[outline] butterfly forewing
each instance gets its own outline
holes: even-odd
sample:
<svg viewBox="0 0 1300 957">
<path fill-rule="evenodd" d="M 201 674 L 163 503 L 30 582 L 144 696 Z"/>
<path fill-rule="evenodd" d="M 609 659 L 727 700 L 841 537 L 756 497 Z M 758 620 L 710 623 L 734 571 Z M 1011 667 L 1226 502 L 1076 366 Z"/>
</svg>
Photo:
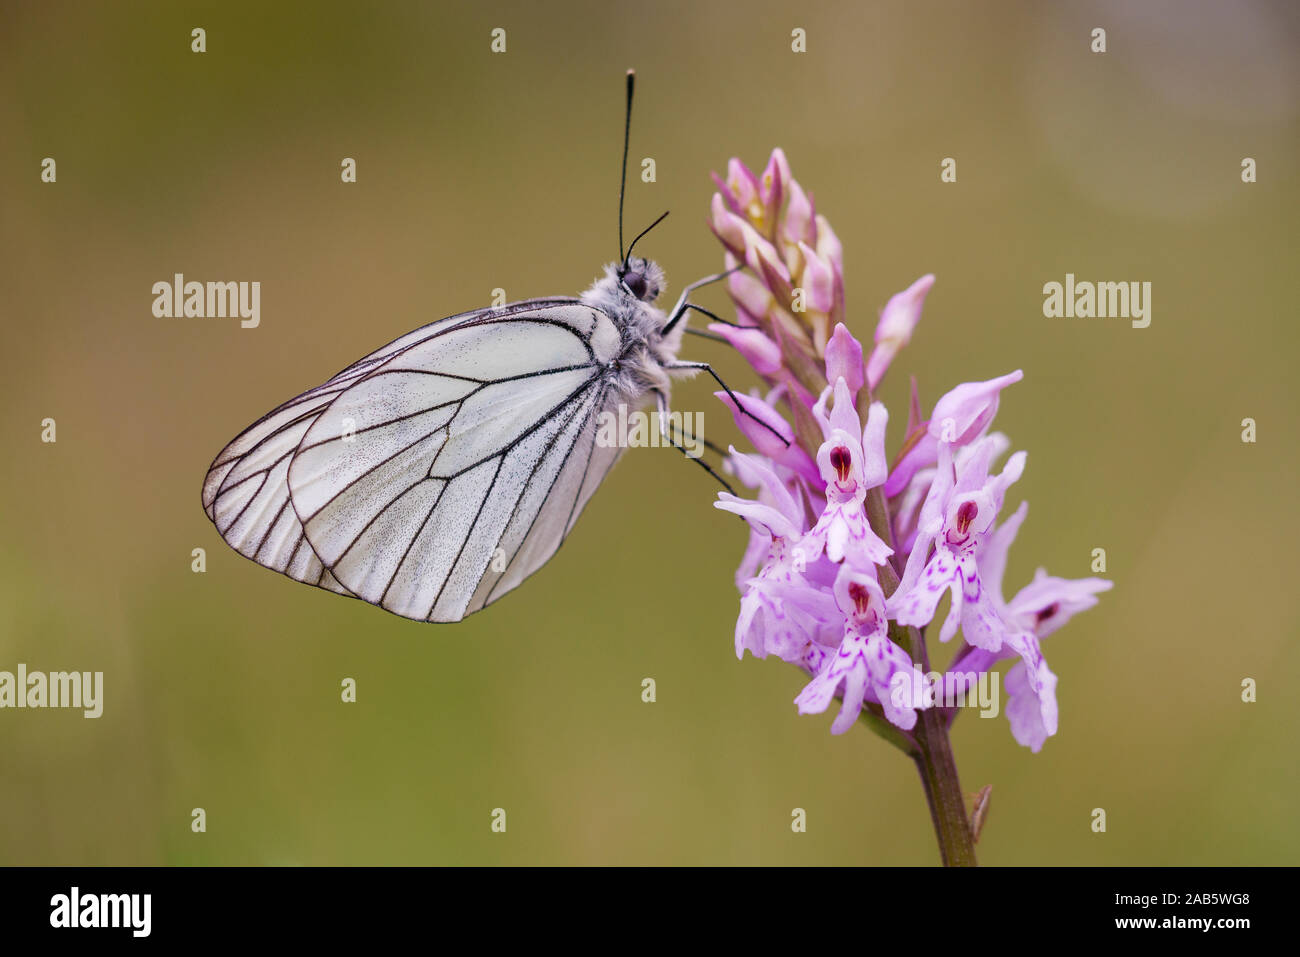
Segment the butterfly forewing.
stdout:
<svg viewBox="0 0 1300 957">
<path fill-rule="evenodd" d="M 397 353 L 444 331 L 464 323 L 486 320 L 529 309 L 575 303 L 574 299 L 549 299 L 513 304 L 496 310 L 482 309 L 447 317 L 406 334 L 345 368 L 326 382 L 284 403 L 248 427 L 226 446 L 213 462 L 205 479 L 202 497 L 204 509 L 224 534 L 256 490 L 256 484 L 246 484 L 255 475 L 258 481 L 285 454 L 291 455 L 312 419 L 340 393 Z"/>
</svg>

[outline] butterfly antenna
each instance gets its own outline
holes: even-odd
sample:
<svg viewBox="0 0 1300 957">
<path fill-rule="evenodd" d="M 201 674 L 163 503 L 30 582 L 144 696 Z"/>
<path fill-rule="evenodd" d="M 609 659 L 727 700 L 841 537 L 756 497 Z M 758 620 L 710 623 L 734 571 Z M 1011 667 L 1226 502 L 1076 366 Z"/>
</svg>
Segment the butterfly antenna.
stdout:
<svg viewBox="0 0 1300 957">
<path fill-rule="evenodd" d="M 665 211 L 652 223 L 636 236 L 628 248 L 622 262 L 625 271 L 636 243 L 669 215 L 669 211 Z"/>
<path fill-rule="evenodd" d="M 624 137 L 618 220 L 620 260 L 626 261 L 623 251 L 623 212 L 626 182 L 628 152 L 630 133 L 630 122 L 634 89 L 635 71 L 629 68 L 626 79 L 626 94 L 625 133 Z"/>
</svg>

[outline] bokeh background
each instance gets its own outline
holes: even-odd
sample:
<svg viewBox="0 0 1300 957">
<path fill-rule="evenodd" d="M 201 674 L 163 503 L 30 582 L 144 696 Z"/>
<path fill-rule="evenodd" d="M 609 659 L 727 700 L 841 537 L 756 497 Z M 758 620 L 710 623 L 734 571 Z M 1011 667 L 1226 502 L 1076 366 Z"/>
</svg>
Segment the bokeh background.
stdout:
<svg viewBox="0 0 1300 957">
<path fill-rule="evenodd" d="M 735 660 L 732 642 L 742 527 L 710 506 L 715 487 L 670 450 L 634 450 L 622 461 L 558 556 L 521 590 L 459 626 L 422 626 L 267 572 L 225 547 L 199 506 L 199 487 L 212 456 L 261 413 L 409 329 L 490 299 L 578 293 L 613 255 L 624 70 L 639 70 L 628 230 L 673 210 L 644 246 L 679 286 L 719 267 L 722 254 L 704 223 L 714 171 L 735 154 L 757 167 L 780 144 L 844 242 L 851 328 L 866 339 L 886 298 L 925 272 L 938 274 L 920 328 L 883 389 L 900 422 L 908 373 L 917 375 L 926 407 L 955 383 L 1024 368 L 1027 377 L 1005 395 L 998 423 L 1031 456 L 1011 499 L 1033 502 L 1007 571 L 1012 591 L 1040 565 L 1063 577 L 1088 576 L 1092 548 L 1105 547 L 1114 590 L 1044 647 L 1060 680 L 1061 732 L 1036 756 L 1014 743 L 1005 719 L 959 718 L 954 745 L 965 790 L 994 785 L 980 856 L 984 864 L 1293 864 L 1300 860 L 1297 755 L 1296 256 L 1300 15 L 1286 3 L 593 3 L 5 3 L 0 10 L 0 304 L 4 337 L 0 357 L 0 668 L 103 670 L 106 711 L 96 722 L 69 711 L 0 711 L 0 864 L 177 864 L 931 864 L 938 859 L 919 782 L 911 764 L 863 728 L 833 739 L 828 716 L 795 715 L 801 673 L 776 661 Z M 1153 324 L 1043 318 L 1041 286 L 1065 276 L 1152 282 Z M 262 282 L 262 323 L 153 318 L 151 285 L 172 277 Z M 676 406 L 704 412 L 709 437 L 732 442 L 735 429 L 704 381 L 679 386 Z M 752 384 L 744 365 L 717 343 L 687 341 L 739 388 Z M 357 158 L 359 183 L 340 183 L 342 157 Z M 643 156 L 657 159 L 656 184 L 634 175 Z M 939 162 L 957 158 L 958 183 L 940 184 Z M 489 53 L 489 31 L 507 29 L 507 54 Z M 1259 183 L 1241 183 L 1241 158 L 1256 158 Z M 357 679 L 358 703 L 340 703 L 342 678 Z M 57 184 L 39 182 L 44 156 L 57 159 Z M 1242 678 L 1258 680 L 1258 703 L 1241 703 Z M 44 417 L 57 419 L 57 444 L 39 442 Z M 193 27 L 207 29 L 207 53 L 189 51 Z M 791 833 L 793 807 L 807 809 L 808 833 Z M 807 54 L 790 52 L 792 28 L 807 30 Z M 1242 444 L 1242 418 L 1258 421 L 1258 443 Z M 1107 29 L 1108 53 L 1089 52 L 1096 26 Z M 642 678 L 657 679 L 658 702 L 641 702 Z M 190 832 L 193 807 L 207 810 L 207 833 Z M 508 810 L 507 834 L 490 832 L 495 807 Z M 1094 807 L 1107 809 L 1108 833 L 1089 829 Z M 190 572 L 193 548 L 207 549 L 207 573 Z"/>
</svg>

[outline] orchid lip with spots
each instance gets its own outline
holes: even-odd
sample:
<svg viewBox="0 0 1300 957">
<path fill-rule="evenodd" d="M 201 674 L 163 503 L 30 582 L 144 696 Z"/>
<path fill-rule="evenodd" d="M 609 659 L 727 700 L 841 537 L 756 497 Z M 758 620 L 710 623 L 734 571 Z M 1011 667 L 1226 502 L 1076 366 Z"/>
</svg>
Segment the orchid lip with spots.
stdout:
<svg viewBox="0 0 1300 957">
<path fill-rule="evenodd" d="M 723 245 L 736 323 L 714 322 L 709 329 L 736 349 L 764 384 L 761 394 L 718 393 L 754 451 L 730 450 L 725 465 L 754 495 L 750 499 L 722 492 L 716 505 L 745 519 L 751 532 L 736 578 L 741 595 L 734 641 L 737 656 L 776 657 L 803 670 L 806 681 L 793 701 L 800 715 L 834 711 L 833 735 L 862 722 L 913 758 L 921 772 L 945 864 L 974 864 L 974 829 L 964 807 L 948 733 L 957 709 L 943 696 L 891 693 L 891 688 L 917 687 L 917 677 L 983 679 L 1003 658 L 1015 661 L 1006 674 L 1006 712 L 1015 741 L 1037 753 L 1058 730 L 1057 679 L 1042 655 L 1041 642 L 1112 586 L 1106 579 L 1063 579 L 1040 569 L 1033 581 L 1008 601 L 1001 592 L 1007 553 L 1028 511 L 1026 502 L 1001 519 L 1005 499 L 1025 471 L 1027 456 L 992 426 L 1005 390 L 1025 378 L 1020 369 L 952 386 L 924 417 L 915 379 L 906 415 L 892 418 L 876 394 L 889 369 L 915 335 L 936 276 L 926 273 L 888 301 L 878 316 L 871 348 L 865 351 L 846 309 L 843 245 L 809 193 L 793 178 L 785 152 L 775 149 L 760 177 L 734 158 L 711 200 L 709 226 Z M 945 672 L 931 672 L 927 636 L 946 597 L 949 605 L 937 629 L 940 645 L 961 637 Z"/>
</svg>

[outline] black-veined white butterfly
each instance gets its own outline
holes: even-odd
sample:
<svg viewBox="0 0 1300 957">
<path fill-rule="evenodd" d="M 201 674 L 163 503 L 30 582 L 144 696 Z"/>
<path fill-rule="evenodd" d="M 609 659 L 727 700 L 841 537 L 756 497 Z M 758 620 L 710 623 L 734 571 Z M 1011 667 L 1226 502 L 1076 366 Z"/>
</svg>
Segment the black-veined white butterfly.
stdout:
<svg viewBox="0 0 1300 957">
<path fill-rule="evenodd" d="M 654 262 L 631 256 L 633 246 L 662 216 L 622 251 L 622 217 L 633 84 L 629 71 L 619 215 L 620 258 L 581 297 L 533 299 L 444 318 L 405 335 L 267 414 L 231 441 L 210 466 L 203 488 L 203 506 L 224 539 L 242 555 L 300 581 L 364 600 L 409 619 L 456 622 L 514 589 L 553 555 L 623 450 L 597 442 L 597 417 L 622 403 L 637 409 L 653 396 L 665 430 L 671 374 L 713 370 L 706 364 L 677 360 L 687 309 L 689 292 L 726 274 L 688 285 L 669 316 L 653 305 L 663 287 L 663 272 Z"/>
</svg>

